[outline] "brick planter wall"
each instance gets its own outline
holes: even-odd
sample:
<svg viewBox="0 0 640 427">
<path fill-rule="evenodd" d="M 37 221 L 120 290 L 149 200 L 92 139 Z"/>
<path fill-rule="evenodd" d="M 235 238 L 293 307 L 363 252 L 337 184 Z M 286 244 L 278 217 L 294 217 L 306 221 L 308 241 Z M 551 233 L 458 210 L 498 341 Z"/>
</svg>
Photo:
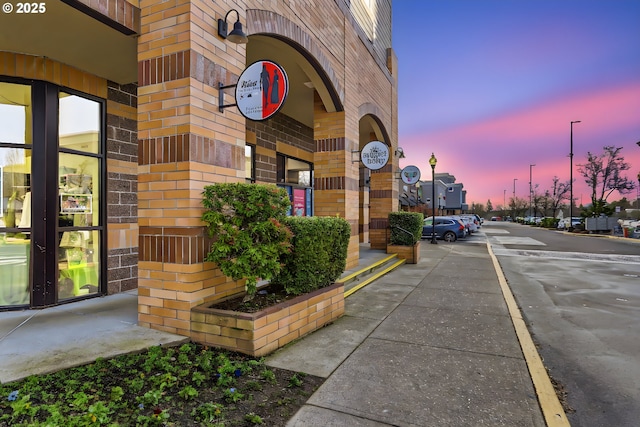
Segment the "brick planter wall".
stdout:
<svg viewBox="0 0 640 427">
<path fill-rule="evenodd" d="M 420 259 L 420 243 L 422 242 L 417 242 L 414 246 L 394 245 L 387 245 L 386 254 L 397 254 L 398 258 L 405 259 L 408 264 L 417 264 Z"/>
<path fill-rule="evenodd" d="M 224 348 L 257 357 L 266 355 L 294 340 L 304 336 L 334 321 L 344 314 L 344 283 L 336 283 L 330 286 L 302 295 L 255 313 L 246 313 L 212 308 L 208 305 L 195 306 L 191 312 L 192 339 L 206 345 Z"/>
</svg>

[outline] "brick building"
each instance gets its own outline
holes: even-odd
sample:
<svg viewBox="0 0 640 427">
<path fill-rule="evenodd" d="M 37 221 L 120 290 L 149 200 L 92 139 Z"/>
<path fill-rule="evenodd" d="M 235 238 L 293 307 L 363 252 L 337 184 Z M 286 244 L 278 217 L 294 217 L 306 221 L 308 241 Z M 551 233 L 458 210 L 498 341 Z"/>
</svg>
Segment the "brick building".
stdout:
<svg viewBox="0 0 640 427">
<path fill-rule="evenodd" d="M 370 242 L 373 248 L 385 248 L 387 213 L 398 209 L 397 160 L 397 60 L 391 47 L 391 0 L 241 1 L 65 0 L 41 3 L 30 13 L 4 13 L 0 18 L 0 207 L 0 309 L 37 308 L 139 288 L 139 324 L 190 336 L 189 312 L 195 306 L 239 291 L 243 286 L 222 275 L 215 265 L 203 261 L 207 246 L 201 215 L 201 193 L 205 185 L 216 182 L 276 183 L 287 189 L 299 205 L 299 214 L 346 217 L 352 228 L 347 266 L 357 265 L 359 242 Z M 290 90 L 281 109 L 265 121 L 248 120 L 235 106 L 219 106 L 235 104 L 234 85 L 246 67 L 259 60 L 274 61 L 286 71 Z M 388 165 L 376 171 L 363 170 L 357 152 L 372 140 L 383 141 L 392 153 Z M 249 42 L 238 44 L 218 35 L 219 19 L 232 27 L 239 19 Z"/>
</svg>

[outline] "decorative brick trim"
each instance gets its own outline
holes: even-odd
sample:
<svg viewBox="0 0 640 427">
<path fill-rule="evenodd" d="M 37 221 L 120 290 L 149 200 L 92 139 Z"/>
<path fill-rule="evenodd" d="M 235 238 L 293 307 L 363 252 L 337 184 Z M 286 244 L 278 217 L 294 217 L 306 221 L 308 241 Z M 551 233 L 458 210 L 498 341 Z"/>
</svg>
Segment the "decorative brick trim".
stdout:
<svg viewBox="0 0 640 427">
<path fill-rule="evenodd" d="M 202 54 L 190 49 L 165 55 L 155 58 L 143 60 L 138 63 L 138 78 L 140 86 L 144 86 L 177 80 L 190 77 L 208 86 L 217 88 L 219 82 L 236 81 L 238 76 L 227 72 L 227 70 L 202 55 Z"/>
<path fill-rule="evenodd" d="M 359 191 L 359 180 L 352 178 L 348 178 L 344 176 L 337 176 L 335 177 L 314 178 L 314 190 L 338 190 Z"/>
<path fill-rule="evenodd" d="M 139 140 L 138 165 L 161 164 L 190 161 L 235 169 L 240 169 L 244 161 L 244 148 L 232 145 L 225 142 L 194 134 L 181 134 L 175 135 Z"/>
<path fill-rule="evenodd" d="M 202 263 L 210 245 L 210 240 L 205 234 L 204 227 L 186 227 L 176 228 L 140 227 L 139 234 L 139 257 L 140 261 L 147 261 L 180 264 L 195 264 Z"/>
<path fill-rule="evenodd" d="M 316 146 L 315 152 L 326 152 L 341 151 L 345 150 L 345 137 L 340 137 L 338 138 L 331 138 L 315 140 Z"/>
<path fill-rule="evenodd" d="M 371 218 L 370 220 L 369 229 L 372 230 L 386 230 L 389 226 L 388 218 Z"/>
<path fill-rule="evenodd" d="M 392 190 L 370 190 L 370 199 L 378 199 L 391 198 L 393 193 Z"/>
</svg>

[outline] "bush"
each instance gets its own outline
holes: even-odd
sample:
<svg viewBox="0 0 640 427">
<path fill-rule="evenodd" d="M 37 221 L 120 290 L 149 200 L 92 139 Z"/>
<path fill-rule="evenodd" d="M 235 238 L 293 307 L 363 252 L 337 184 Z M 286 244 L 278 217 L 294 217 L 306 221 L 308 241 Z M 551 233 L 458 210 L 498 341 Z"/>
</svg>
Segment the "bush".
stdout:
<svg viewBox="0 0 640 427">
<path fill-rule="evenodd" d="M 283 288 L 288 294 L 299 295 L 327 286 L 335 282 L 344 271 L 346 265 L 347 251 L 350 235 L 350 224 L 345 220 L 338 217 L 288 217 L 283 222 L 293 232 L 292 245 L 292 250 L 281 257 L 282 269 L 271 281 L 271 286 Z"/>
<path fill-rule="evenodd" d="M 559 219 L 550 217 L 544 217 L 546 218 L 542 218 L 541 225 L 542 227 L 547 228 L 557 228 L 559 221 Z"/>
<path fill-rule="evenodd" d="M 240 183 L 226 183 L 206 186 L 203 193 L 203 204 L 206 209 L 201 219 L 207 224 L 207 231 L 214 240 L 204 260 L 216 263 L 225 275 L 235 280 L 247 279 L 246 287 L 248 295 L 255 295 L 257 279 L 270 279 L 281 270 L 280 256 L 290 250 L 291 232 L 282 222 L 290 205 L 289 197 L 286 191 L 273 185 L 264 185 Z"/>
<path fill-rule="evenodd" d="M 422 235 L 423 223 L 424 217 L 422 213 L 406 212 L 391 212 L 389 215 L 389 223 L 391 230 L 390 243 L 393 245 L 399 245 L 412 246 L 418 242 Z"/>
</svg>

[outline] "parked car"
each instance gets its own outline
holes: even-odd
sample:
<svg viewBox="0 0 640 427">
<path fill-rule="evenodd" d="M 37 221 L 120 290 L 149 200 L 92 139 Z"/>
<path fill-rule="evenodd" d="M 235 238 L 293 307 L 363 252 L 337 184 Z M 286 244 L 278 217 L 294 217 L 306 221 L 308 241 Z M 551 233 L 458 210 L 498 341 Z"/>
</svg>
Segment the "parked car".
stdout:
<svg viewBox="0 0 640 427">
<path fill-rule="evenodd" d="M 456 241 L 459 238 L 463 238 L 467 235 L 466 226 L 458 219 L 446 216 L 435 216 L 435 232 L 436 238 L 450 242 Z M 423 238 L 428 238 L 432 236 L 434 228 L 433 223 L 434 217 L 428 217 L 424 219 L 422 235 Z"/>
<path fill-rule="evenodd" d="M 474 214 L 465 214 L 461 216 L 464 217 L 468 218 L 475 224 L 475 228 L 474 232 L 478 231 L 478 230 L 481 226 L 482 223 L 479 216 Z"/>
<path fill-rule="evenodd" d="M 476 222 L 475 223 L 475 218 L 473 218 L 467 215 L 457 215 L 452 217 L 459 219 L 464 223 L 466 228 L 467 228 L 467 233 L 470 235 L 478 231 L 478 226 Z"/>
<path fill-rule="evenodd" d="M 557 226 L 557 229 L 559 229 L 563 230 L 568 228 L 569 223 L 569 219 L 568 217 L 560 220 Z M 571 227 L 573 228 L 581 224 L 581 220 L 582 221 L 580 217 L 573 217 L 571 221 Z"/>
</svg>

